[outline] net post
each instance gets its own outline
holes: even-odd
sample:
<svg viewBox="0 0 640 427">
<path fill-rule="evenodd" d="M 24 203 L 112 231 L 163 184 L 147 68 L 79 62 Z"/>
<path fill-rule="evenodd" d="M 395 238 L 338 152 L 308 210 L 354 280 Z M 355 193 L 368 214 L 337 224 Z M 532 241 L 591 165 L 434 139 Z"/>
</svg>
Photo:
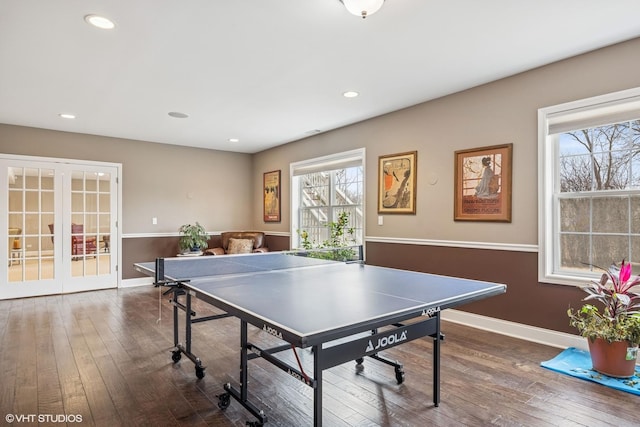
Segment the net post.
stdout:
<svg viewBox="0 0 640 427">
<path fill-rule="evenodd" d="M 165 280 L 164 269 L 164 258 L 156 258 L 155 262 L 155 266 L 154 285 L 158 285 L 162 284 Z"/>
</svg>

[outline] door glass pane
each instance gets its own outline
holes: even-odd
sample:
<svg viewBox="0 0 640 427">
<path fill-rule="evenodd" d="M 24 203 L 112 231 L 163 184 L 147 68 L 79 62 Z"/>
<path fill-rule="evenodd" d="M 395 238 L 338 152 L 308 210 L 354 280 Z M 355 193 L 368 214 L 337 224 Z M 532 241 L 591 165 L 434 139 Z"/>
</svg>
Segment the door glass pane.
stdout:
<svg viewBox="0 0 640 427">
<path fill-rule="evenodd" d="M 110 247 L 111 217 L 110 213 L 112 208 L 111 203 L 111 181 L 112 175 L 108 173 L 97 173 L 98 191 L 97 205 L 95 210 L 96 214 L 99 247 L 97 261 L 97 274 L 111 274 L 111 264 Z"/>
<path fill-rule="evenodd" d="M 25 233 L 29 235 L 37 235 L 39 232 L 39 220 L 40 216 L 39 213 L 24 213 L 25 225 Z"/>
<path fill-rule="evenodd" d="M 54 264 L 52 234 L 49 224 L 53 224 L 55 207 L 54 194 L 54 175 L 52 169 L 27 168 L 10 167 L 9 172 L 9 209 L 8 218 L 10 233 L 17 233 L 15 237 L 9 237 L 9 260 L 8 282 L 20 282 L 35 281 L 53 278 Z"/>
<path fill-rule="evenodd" d="M 26 210 L 32 212 L 38 212 L 39 210 L 39 192 L 37 191 L 26 191 L 25 194 L 25 200 Z"/>
<path fill-rule="evenodd" d="M 23 212 L 23 198 L 22 200 L 23 193 L 21 190 L 15 191 L 17 190 L 9 190 L 9 212 Z"/>
<path fill-rule="evenodd" d="M 7 278 L 0 277 L 0 288 L 10 282 L 24 282 L 24 286 L 13 285 L 13 289 L 23 289 L 26 296 L 47 293 L 72 292 L 116 284 L 115 267 L 111 265 L 111 237 L 113 233 L 113 217 L 111 210 L 114 206 L 112 190 L 118 191 L 114 184 L 116 173 L 102 173 L 99 169 L 113 171 L 112 167 L 101 167 L 76 165 L 48 163 L 46 168 L 39 168 L 40 163 L 25 161 L 23 166 L 7 166 L 8 180 L 6 191 L 6 219 L 9 230 L 3 239 L 6 246 Z M 17 162 L 4 160 L 10 165 Z"/>
<path fill-rule="evenodd" d="M 75 212 L 83 212 L 84 210 L 84 194 L 81 192 L 73 192 L 71 198 L 72 196 L 72 210 Z"/>
<path fill-rule="evenodd" d="M 40 172 L 39 169 L 31 168 L 24 168 L 25 174 L 24 173 L 25 180 L 25 188 L 28 189 L 38 190 L 40 186 L 39 183 Z"/>
<path fill-rule="evenodd" d="M 100 174 L 99 187 L 99 191 L 105 193 L 110 193 L 110 184 L 111 174 L 106 173 L 101 175 Z"/>
<path fill-rule="evenodd" d="M 44 190 L 51 190 L 51 192 L 54 188 L 54 170 L 50 169 L 42 169 L 41 178 L 41 188 Z"/>
<path fill-rule="evenodd" d="M 110 243 L 110 184 L 111 174 L 83 171 L 73 171 L 72 176 L 72 210 L 71 214 L 72 226 L 72 259 L 77 261 L 73 263 L 71 272 L 73 277 L 92 276 L 111 273 L 111 261 L 109 249 Z"/>
<path fill-rule="evenodd" d="M 111 207 L 110 206 L 110 194 L 100 194 L 99 197 L 99 206 L 98 211 L 101 212 L 106 213 L 110 212 Z"/>
<path fill-rule="evenodd" d="M 94 192 L 97 191 L 98 186 L 97 185 L 97 174 L 92 175 L 94 176 L 89 175 L 86 179 L 85 186 L 86 184 L 86 191 Z"/>
</svg>

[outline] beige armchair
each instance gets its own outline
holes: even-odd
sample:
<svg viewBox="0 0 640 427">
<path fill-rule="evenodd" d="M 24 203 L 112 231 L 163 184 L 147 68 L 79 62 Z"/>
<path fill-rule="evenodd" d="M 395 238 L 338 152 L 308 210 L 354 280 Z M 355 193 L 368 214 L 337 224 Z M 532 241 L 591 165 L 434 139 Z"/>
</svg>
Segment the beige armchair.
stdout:
<svg viewBox="0 0 640 427">
<path fill-rule="evenodd" d="M 225 232 L 221 233 L 221 247 L 212 248 L 205 250 L 205 255 L 221 255 L 230 254 L 253 253 L 267 252 L 270 250 L 266 247 L 265 236 L 263 232 L 247 231 L 236 231 L 232 232 Z"/>
</svg>

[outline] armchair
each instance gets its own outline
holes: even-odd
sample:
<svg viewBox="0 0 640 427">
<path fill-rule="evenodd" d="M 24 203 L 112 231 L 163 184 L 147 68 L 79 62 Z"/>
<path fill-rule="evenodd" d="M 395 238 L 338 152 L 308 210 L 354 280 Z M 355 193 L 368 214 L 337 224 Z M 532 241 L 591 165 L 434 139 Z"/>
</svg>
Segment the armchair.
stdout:
<svg viewBox="0 0 640 427">
<path fill-rule="evenodd" d="M 77 256 L 89 253 L 96 253 L 97 249 L 96 241 L 97 239 L 95 236 L 91 237 L 84 236 L 83 224 L 76 224 L 72 223 L 71 227 L 72 227 L 71 245 L 72 255 L 74 256 L 73 260 L 77 259 Z M 54 224 L 48 224 L 51 234 L 51 240 L 54 244 Z"/>
<path fill-rule="evenodd" d="M 222 246 L 205 250 L 205 255 L 222 255 L 229 254 L 252 253 L 268 252 L 270 250 L 266 246 L 265 237 L 263 232 L 247 231 L 235 231 L 233 232 L 225 232 L 221 233 L 221 245 Z"/>
<path fill-rule="evenodd" d="M 72 255 L 76 256 L 85 254 L 90 253 L 96 253 L 97 248 L 96 243 L 96 237 L 90 237 L 84 236 L 83 224 L 72 224 L 72 249 Z"/>
</svg>

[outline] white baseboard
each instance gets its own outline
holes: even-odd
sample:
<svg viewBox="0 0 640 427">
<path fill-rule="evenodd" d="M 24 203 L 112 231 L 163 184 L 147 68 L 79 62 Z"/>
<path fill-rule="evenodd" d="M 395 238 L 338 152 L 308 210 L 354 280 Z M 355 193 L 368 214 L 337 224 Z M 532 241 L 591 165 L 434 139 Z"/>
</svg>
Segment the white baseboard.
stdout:
<svg viewBox="0 0 640 427">
<path fill-rule="evenodd" d="M 121 281 L 120 288 L 126 288 L 142 286 L 148 285 L 152 285 L 153 283 L 153 278 L 149 277 L 143 277 L 145 278 L 140 278 L 126 279 Z"/>
<path fill-rule="evenodd" d="M 546 345 L 563 349 L 573 347 L 588 350 L 588 346 L 585 338 L 580 336 L 531 326 L 484 316 L 452 309 L 448 309 L 441 312 L 441 318 L 447 321 L 508 336 Z"/>
</svg>

